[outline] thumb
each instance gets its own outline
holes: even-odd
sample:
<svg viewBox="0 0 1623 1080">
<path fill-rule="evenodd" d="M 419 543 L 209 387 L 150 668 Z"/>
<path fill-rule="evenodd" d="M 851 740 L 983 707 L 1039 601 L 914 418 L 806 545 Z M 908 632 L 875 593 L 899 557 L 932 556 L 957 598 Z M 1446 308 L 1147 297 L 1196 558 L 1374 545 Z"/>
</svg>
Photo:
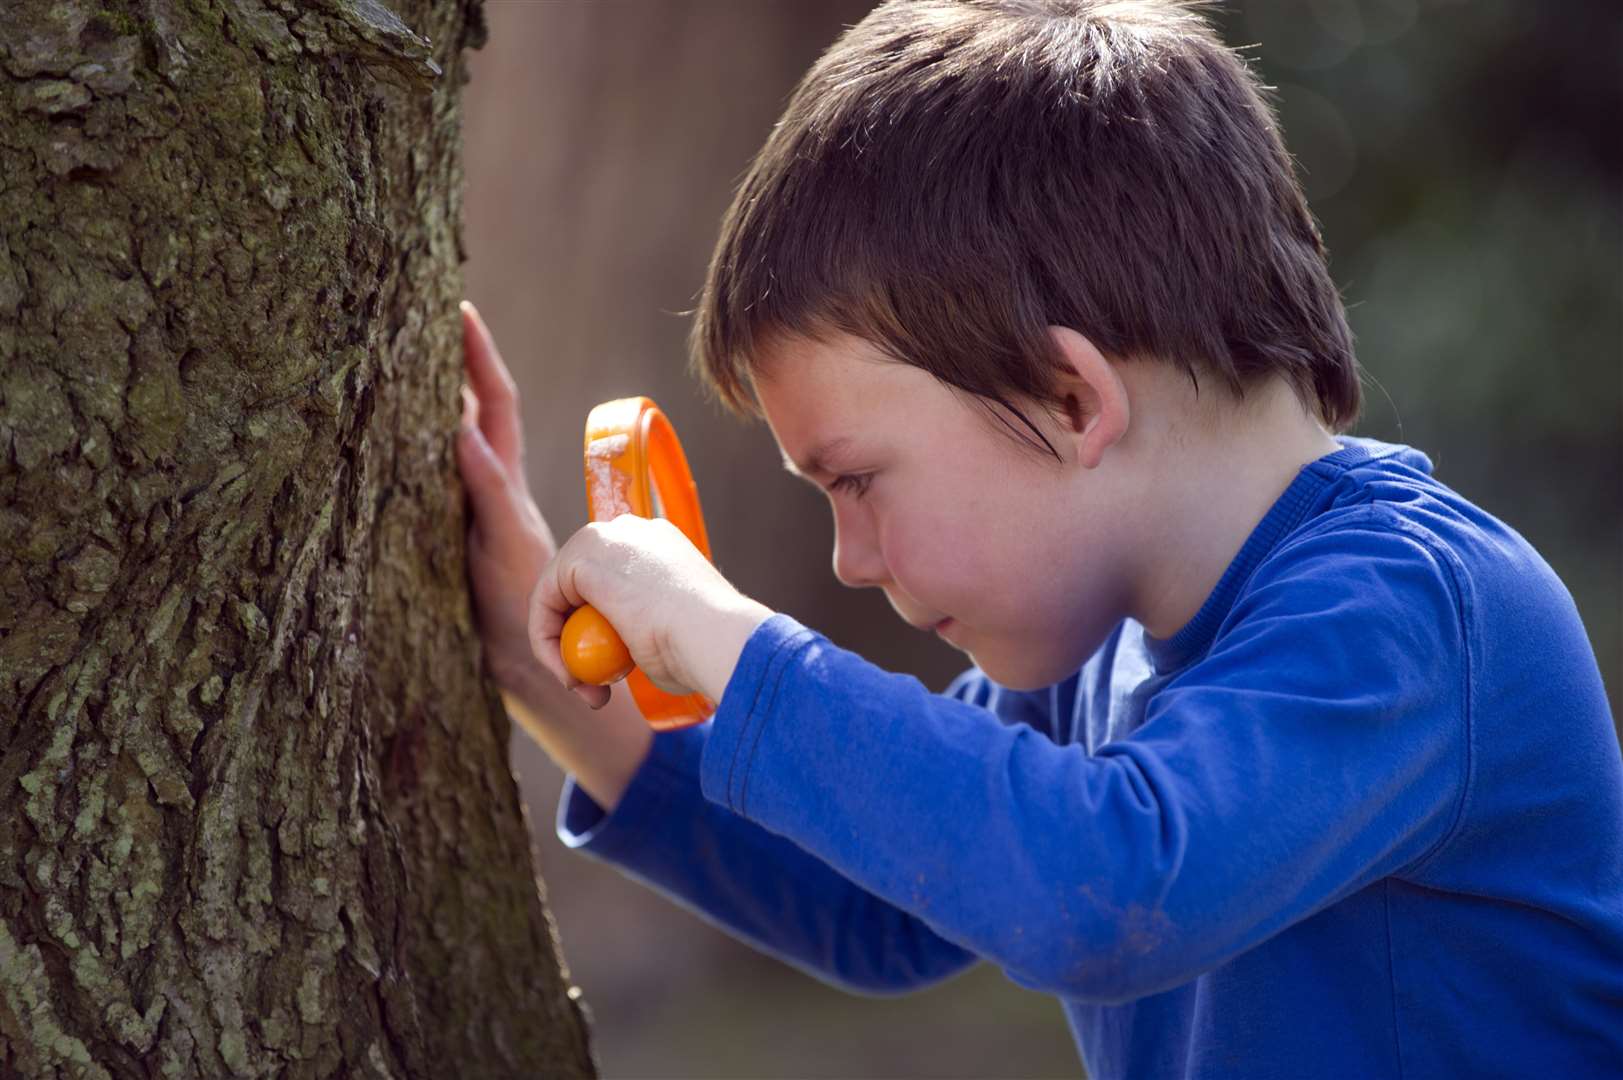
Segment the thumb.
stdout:
<svg viewBox="0 0 1623 1080">
<path fill-rule="evenodd" d="M 568 601 L 563 601 L 555 579 L 556 565 L 556 560 L 542 572 L 526 604 L 528 610 L 527 631 L 532 654 L 561 685 L 572 691 L 592 709 L 600 709 L 610 698 L 610 687 L 582 683 L 569 671 L 561 650 L 562 627 L 568 621 L 562 610 L 568 609 Z"/>
</svg>

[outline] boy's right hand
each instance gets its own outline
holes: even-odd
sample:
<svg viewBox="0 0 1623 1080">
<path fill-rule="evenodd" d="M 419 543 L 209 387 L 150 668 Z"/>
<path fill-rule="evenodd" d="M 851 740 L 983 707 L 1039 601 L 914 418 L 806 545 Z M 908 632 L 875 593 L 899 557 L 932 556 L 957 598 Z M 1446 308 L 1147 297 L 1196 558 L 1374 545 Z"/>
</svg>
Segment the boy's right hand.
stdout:
<svg viewBox="0 0 1623 1080">
<path fill-rule="evenodd" d="M 539 667 L 528 642 L 527 599 L 540 574 L 557 550 L 556 540 L 529 493 L 526 477 L 518 392 L 487 328 L 471 303 L 462 302 L 466 383 L 463 389 L 463 415 L 455 446 L 458 466 L 471 503 L 472 517 L 467 538 L 468 570 L 478 627 L 490 674 L 502 689 L 517 692 Z"/>
</svg>

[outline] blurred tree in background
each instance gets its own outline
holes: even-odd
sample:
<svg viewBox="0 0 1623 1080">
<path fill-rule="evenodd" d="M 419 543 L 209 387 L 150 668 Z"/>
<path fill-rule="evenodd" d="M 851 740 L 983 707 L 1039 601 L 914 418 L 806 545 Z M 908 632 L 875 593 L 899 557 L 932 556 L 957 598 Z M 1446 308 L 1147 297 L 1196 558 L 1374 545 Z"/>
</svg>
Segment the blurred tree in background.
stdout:
<svg viewBox="0 0 1623 1080">
<path fill-rule="evenodd" d="M 1623 683 L 1623 286 L 1620 200 L 1623 28 L 1611 3 L 1526 4 L 1503 0 L 1250 0 L 1216 13 L 1227 42 L 1241 47 L 1270 86 L 1331 252 L 1369 378 L 1363 434 L 1412 443 L 1433 457 L 1438 477 L 1525 533 L 1576 596 L 1616 706 Z M 725 419 L 685 374 L 684 332 L 723 208 L 797 78 L 837 34 L 872 6 L 863 0 L 670 0 L 657 4 L 611 0 L 590 4 L 490 4 L 491 44 L 474 59 L 467 132 L 469 285 L 521 381 L 537 501 L 561 538 L 585 522 L 579 443 L 586 410 L 603 399 L 645 392 L 661 403 L 681 433 L 703 493 L 718 564 L 745 591 L 889 668 L 913 673 L 937 689 L 965 665 L 961 655 L 900 625 L 878 592 L 840 589 L 829 570 L 831 527 L 821 497 L 784 477 L 769 433 Z M 513 747 L 567 957 L 592 1006 L 605 1076 L 1066 1076 L 1080 1069 L 1054 1001 L 1018 990 L 987 966 L 922 995 L 883 1001 L 844 996 L 752 952 L 600 864 L 565 853 L 552 832 L 560 775 L 523 737 Z"/>
<path fill-rule="evenodd" d="M 1623 114 L 1623 24 L 1615 5 L 1391 0 L 1251 0 L 1224 18 L 1230 44 L 1258 43 L 1259 68 L 1278 91 L 1278 109 L 1311 204 L 1323 228 L 1369 380 L 1362 434 L 1413 444 L 1433 456 L 1438 477 L 1521 531 L 1557 570 L 1578 601 L 1617 713 L 1623 682 L 1623 206 L 1623 139 L 1616 118 Z"/>
</svg>

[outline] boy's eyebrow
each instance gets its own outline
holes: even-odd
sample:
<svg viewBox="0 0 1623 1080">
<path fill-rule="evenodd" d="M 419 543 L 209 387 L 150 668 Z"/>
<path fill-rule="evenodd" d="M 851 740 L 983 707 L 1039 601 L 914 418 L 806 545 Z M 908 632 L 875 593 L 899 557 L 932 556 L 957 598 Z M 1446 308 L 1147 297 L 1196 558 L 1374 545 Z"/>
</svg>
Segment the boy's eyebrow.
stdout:
<svg viewBox="0 0 1623 1080">
<path fill-rule="evenodd" d="M 798 466 L 785 454 L 783 458 L 783 467 L 791 474 L 804 479 L 813 476 L 822 475 L 829 472 L 828 461 L 848 448 L 852 440 L 842 436 L 830 440 L 816 447 L 809 456 L 804 466 Z"/>
</svg>

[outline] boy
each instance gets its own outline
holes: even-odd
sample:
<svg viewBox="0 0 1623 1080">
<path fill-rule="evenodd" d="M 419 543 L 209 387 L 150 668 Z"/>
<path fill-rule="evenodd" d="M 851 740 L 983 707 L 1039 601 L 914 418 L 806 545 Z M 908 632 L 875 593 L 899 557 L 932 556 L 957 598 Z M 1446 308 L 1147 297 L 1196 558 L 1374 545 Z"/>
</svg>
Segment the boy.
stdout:
<svg viewBox="0 0 1623 1080">
<path fill-rule="evenodd" d="M 474 506 L 469 568 L 492 673 L 569 776 L 557 826 L 564 841 L 620 866 L 761 948 L 837 985 L 876 994 L 922 987 L 988 958 L 1018 983 L 1058 995 L 1092 1077 L 1597 1075 L 1623 1068 L 1623 765 L 1593 654 L 1567 591 L 1519 535 L 1436 481 L 1420 452 L 1342 435 L 1360 409 L 1358 368 L 1323 250 L 1256 82 L 1190 5 L 1050 0 L 887 3 L 842 37 L 809 72 L 747 176 L 723 226 L 693 330 L 696 368 L 730 405 L 765 417 L 791 469 L 827 492 L 836 522 L 835 574 L 848 587 L 881 587 L 904 622 L 943 637 L 975 662 L 942 696 L 882 670 L 739 593 L 668 524 L 626 517 L 585 527 L 558 550 L 526 493 L 513 389 L 482 323 L 467 309 L 469 392 L 458 452 Z M 655 682 L 720 702 L 710 723 L 653 737 L 624 694 L 568 685 L 556 643 L 565 616 L 584 601 L 603 611 Z"/>
</svg>

